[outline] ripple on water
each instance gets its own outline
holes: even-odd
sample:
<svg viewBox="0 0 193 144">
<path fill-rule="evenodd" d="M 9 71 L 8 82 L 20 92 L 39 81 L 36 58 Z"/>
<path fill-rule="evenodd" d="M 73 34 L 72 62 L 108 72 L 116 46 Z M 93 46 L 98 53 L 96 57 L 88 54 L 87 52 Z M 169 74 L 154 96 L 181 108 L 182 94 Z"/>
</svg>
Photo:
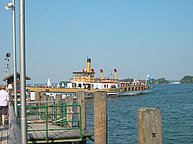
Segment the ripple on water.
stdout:
<svg viewBox="0 0 193 144">
<path fill-rule="evenodd" d="M 193 85 L 154 85 L 154 91 L 151 93 L 143 95 L 127 97 L 120 97 L 116 98 L 108 99 L 108 105 L 107 109 L 108 113 L 108 144 L 137 144 L 137 109 L 144 107 L 151 107 L 158 108 L 161 112 L 162 116 L 163 138 L 163 144 L 193 144 L 193 89 Z M 90 102 L 88 106 L 87 113 L 87 118 L 89 122 L 90 127 L 86 128 L 93 131 L 93 104 Z"/>
</svg>

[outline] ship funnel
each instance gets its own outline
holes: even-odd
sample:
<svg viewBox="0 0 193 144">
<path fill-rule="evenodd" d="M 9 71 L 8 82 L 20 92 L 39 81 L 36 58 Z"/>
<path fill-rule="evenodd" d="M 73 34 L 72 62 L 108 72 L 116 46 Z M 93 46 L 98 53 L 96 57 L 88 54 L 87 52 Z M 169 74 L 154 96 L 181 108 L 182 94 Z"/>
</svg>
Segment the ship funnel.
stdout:
<svg viewBox="0 0 193 144">
<path fill-rule="evenodd" d="M 103 79 L 104 78 L 103 71 L 104 70 L 100 69 L 100 78 Z"/>
<path fill-rule="evenodd" d="M 91 68 L 91 59 L 89 58 L 87 58 L 87 66 L 86 71 L 89 72 L 90 72 Z"/>
<path fill-rule="evenodd" d="M 117 80 L 118 79 L 117 76 L 117 69 L 114 69 L 114 79 Z"/>
</svg>

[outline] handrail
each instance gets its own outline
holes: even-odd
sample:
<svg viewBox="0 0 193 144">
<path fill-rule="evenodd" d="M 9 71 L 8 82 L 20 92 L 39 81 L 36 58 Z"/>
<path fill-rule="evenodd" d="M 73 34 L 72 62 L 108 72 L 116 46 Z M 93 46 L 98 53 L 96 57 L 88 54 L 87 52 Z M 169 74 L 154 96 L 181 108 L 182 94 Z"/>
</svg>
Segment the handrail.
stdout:
<svg viewBox="0 0 193 144">
<path fill-rule="evenodd" d="M 75 139 L 82 140 L 83 135 L 82 130 L 82 121 L 81 110 L 81 106 L 76 104 L 68 105 L 65 103 L 61 103 L 57 105 L 55 102 L 51 103 L 50 102 L 42 105 L 27 105 L 26 107 L 27 123 L 32 125 L 37 123 L 41 123 L 43 126 L 43 128 L 37 128 L 33 127 L 33 129 L 29 129 L 26 131 L 30 132 L 34 131 L 32 132 L 40 131 L 45 132 L 45 134 L 47 142 L 49 141 L 49 131 L 62 130 L 78 130 L 79 132 L 79 136 L 76 138 L 72 138 Z M 68 119 L 68 116 L 70 115 L 72 119 Z M 54 125 L 58 127 L 53 127 Z M 69 110 L 70 108 L 70 112 Z"/>
<path fill-rule="evenodd" d="M 14 109 L 12 105 L 10 103 L 9 106 L 9 136 L 8 143 L 11 144 L 19 144 L 23 143 L 21 141 L 21 131 L 19 127 L 17 122 L 17 118 L 14 113 Z"/>
</svg>

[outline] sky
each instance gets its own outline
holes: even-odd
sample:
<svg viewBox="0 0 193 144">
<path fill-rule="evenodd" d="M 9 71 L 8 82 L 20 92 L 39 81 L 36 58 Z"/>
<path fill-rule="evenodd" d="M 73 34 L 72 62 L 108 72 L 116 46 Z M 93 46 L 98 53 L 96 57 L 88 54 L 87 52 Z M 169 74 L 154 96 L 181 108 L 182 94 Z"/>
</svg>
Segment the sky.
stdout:
<svg viewBox="0 0 193 144">
<path fill-rule="evenodd" d="M 122 79 L 126 78 L 145 79 L 147 74 L 154 78 L 165 78 L 168 80 L 180 80 L 186 75 L 193 75 L 193 0 L 91 0 L 25 0 L 25 31 L 26 67 L 26 74 L 32 79 L 26 83 L 46 83 L 49 77 L 51 82 L 58 83 L 64 80 L 70 80 L 73 71 L 82 71 L 86 66 L 86 58 L 89 57 L 92 61 L 91 67 L 95 70 L 97 78 L 99 75 L 99 70 L 103 69 L 105 77 L 109 77 L 111 72 L 116 68 L 118 72 L 118 78 Z M 5 77 L 5 54 L 11 51 L 10 66 L 11 70 L 10 73 L 13 73 L 12 35 L 12 12 L 5 10 L 4 6 L 10 0 L 0 0 L 0 85 Z M 16 0 L 16 27 L 17 31 L 16 35 L 17 39 L 17 71 L 20 72 L 20 58 L 19 35 L 19 0 Z"/>
</svg>

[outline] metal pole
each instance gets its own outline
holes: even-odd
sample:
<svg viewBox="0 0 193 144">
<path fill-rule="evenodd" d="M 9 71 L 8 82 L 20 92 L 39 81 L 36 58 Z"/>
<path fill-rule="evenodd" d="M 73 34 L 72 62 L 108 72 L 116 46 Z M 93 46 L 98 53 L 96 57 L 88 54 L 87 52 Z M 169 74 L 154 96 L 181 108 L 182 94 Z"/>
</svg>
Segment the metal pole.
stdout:
<svg viewBox="0 0 193 144">
<path fill-rule="evenodd" d="M 25 75 L 26 77 L 25 66 L 25 0 L 20 0 L 20 68 L 20 78 L 21 94 L 21 134 L 22 144 L 27 144 L 27 128 L 26 111 L 26 82 Z"/>
<path fill-rule="evenodd" d="M 17 117 L 17 70 L 16 55 L 16 29 L 15 14 L 15 0 L 12 0 L 13 7 L 12 10 L 12 29 L 13 33 L 12 31 L 13 37 L 13 57 L 14 73 L 14 102 L 15 114 Z"/>
</svg>

